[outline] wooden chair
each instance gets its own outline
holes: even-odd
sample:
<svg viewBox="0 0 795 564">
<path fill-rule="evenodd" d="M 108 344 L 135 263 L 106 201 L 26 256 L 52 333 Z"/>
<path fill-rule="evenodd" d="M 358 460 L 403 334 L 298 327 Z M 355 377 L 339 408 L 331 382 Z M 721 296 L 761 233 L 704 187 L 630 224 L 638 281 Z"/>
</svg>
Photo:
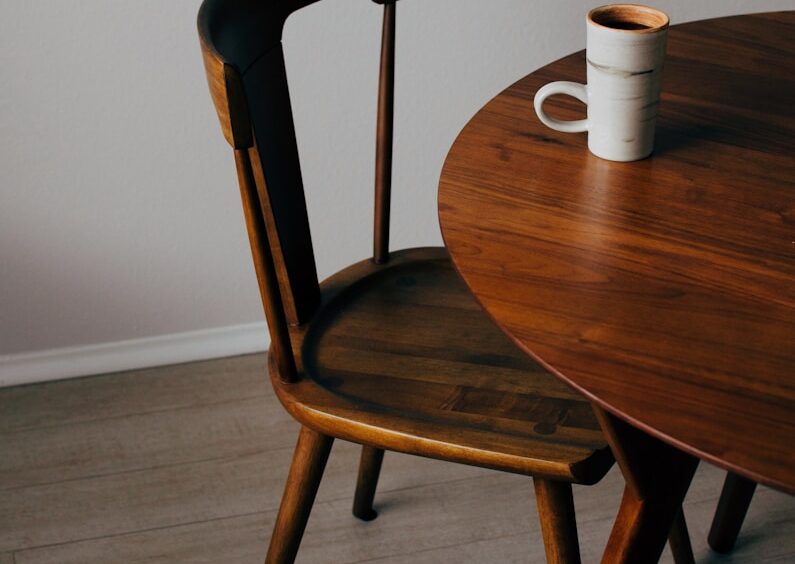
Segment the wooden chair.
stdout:
<svg viewBox="0 0 795 564">
<path fill-rule="evenodd" d="M 394 61 L 395 3 L 384 0 L 384 17 L 378 107 L 374 257 L 358 262 L 318 284 L 281 45 L 282 25 L 291 13 L 318 0 L 205 0 L 198 17 L 199 33 L 211 94 L 227 141 L 233 146 L 248 235 L 272 341 L 269 360 L 272 384 L 283 405 L 302 426 L 268 552 L 267 562 L 292 562 L 296 554 L 334 437 L 364 445 L 353 507 L 355 516 L 367 520 L 375 517 L 372 504 L 385 449 L 533 476 L 548 562 L 579 562 L 579 553 L 571 485 L 599 482 L 614 462 L 588 401 L 526 357 L 492 324 L 459 279 L 444 248 L 417 248 L 388 253 Z"/>
</svg>

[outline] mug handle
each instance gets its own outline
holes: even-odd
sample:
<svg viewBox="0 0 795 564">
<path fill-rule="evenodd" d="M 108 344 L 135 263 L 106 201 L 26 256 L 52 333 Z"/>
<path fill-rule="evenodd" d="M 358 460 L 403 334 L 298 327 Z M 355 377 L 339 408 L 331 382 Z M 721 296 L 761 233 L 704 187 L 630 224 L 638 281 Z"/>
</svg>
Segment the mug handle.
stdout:
<svg viewBox="0 0 795 564">
<path fill-rule="evenodd" d="M 552 129 L 563 132 L 574 133 L 587 131 L 590 125 L 588 119 L 566 121 L 550 117 L 543 111 L 543 104 L 549 96 L 556 94 L 567 94 L 588 105 L 588 94 L 586 85 L 567 81 L 557 81 L 547 84 L 538 90 L 534 98 L 534 108 L 541 122 Z"/>
</svg>

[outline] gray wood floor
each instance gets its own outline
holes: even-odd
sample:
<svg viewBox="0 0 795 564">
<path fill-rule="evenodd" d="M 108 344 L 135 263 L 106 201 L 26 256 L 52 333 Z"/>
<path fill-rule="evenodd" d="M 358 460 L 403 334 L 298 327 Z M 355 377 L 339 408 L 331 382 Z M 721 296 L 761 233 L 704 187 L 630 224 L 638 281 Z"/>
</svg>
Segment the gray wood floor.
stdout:
<svg viewBox="0 0 795 564">
<path fill-rule="evenodd" d="M 262 561 L 280 497 L 298 428 L 274 398 L 266 379 L 264 355 L 248 356 L 0 390 L 0 564 L 185 563 L 257 563 Z M 349 514 L 359 453 L 357 446 L 339 441 L 335 444 L 299 554 L 298 562 L 349 563 L 355 562 L 416 563 L 544 562 L 543 551 L 530 479 L 475 468 L 391 453 L 386 455 L 376 501 L 381 516 L 370 524 L 357 521 Z M 725 473 L 702 463 L 684 507 L 699 562 L 795 562 L 795 500 L 783 494 L 761 487 L 753 502 L 738 547 L 729 558 L 709 553 L 704 540 Z M 619 502 L 623 481 L 615 468 L 600 485 L 575 489 L 583 562 L 598 562 Z M 665 562 L 672 561 L 666 548 Z"/>
</svg>

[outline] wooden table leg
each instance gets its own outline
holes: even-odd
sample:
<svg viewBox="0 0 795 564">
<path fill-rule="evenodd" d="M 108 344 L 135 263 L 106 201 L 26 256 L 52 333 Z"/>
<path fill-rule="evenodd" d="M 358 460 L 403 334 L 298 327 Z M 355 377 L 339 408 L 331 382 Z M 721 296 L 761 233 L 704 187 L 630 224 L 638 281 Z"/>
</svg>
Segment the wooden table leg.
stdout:
<svg viewBox="0 0 795 564">
<path fill-rule="evenodd" d="M 652 437 L 594 405 L 595 412 L 624 476 L 626 484 L 620 508 L 602 559 L 603 564 L 653 563 L 658 561 L 687 491 L 698 464 L 698 459 Z"/>
<path fill-rule="evenodd" d="M 733 473 L 729 472 L 726 478 L 708 537 L 708 542 L 712 549 L 721 553 L 728 553 L 733 549 L 757 485 L 754 481 L 747 479 Z"/>
<path fill-rule="evenodd" d="M 669 543 L 675 564 L 695 564 L 695 560 L 684 513 L 681 507 L 676 516 L 668 538 Z"/>
</svg>

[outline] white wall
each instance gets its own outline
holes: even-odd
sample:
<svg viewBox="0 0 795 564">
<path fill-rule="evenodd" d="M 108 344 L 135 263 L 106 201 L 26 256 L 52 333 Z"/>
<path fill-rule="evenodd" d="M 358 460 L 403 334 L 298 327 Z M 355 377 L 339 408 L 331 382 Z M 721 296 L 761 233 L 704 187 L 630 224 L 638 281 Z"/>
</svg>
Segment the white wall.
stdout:
<svg viewBox="0 0 795 564">
<path fill-rule="evenodd" d="M 265 346 L 261 325 L 255 325 L 246 344 L 222 330 L 185 336 L 194 345 L 170 356 L 165 346 L 155 355 L 151 346 L 156 340 L 135 341 L 123 360 L 80 364 L 81 354 L 99 350 L 95 345 L 260 322 L 262 317 L 241 216 L 231 154 L 220 134 L 204 80 L 194 23 L 199 1 L 0 0 L 0 349 L 0 384 L 209 356 Z M 402 0 L 399 4 L 392 248 L 440 243 L 435 204 L 438 175 L 448 147 L 467 119 L 488 99 L 521 76 L 584 45 L 584 12 L 600 2 L 520 0 Z M 370 253 L 375 96 L 381 10 L 369 0 L 327 0 L 295 14 L 286 26 L 284 42 L 320 276 Z M 673 23 L 741 12 L 795 8 L 795 0 L 658 0 L 654 4 L 670 13 Z M 44 373 L 29 362 L 40 358 L 56 359 Z M 63 346 L 76 364 L 59 367 Z M 207 349 L 216 337 L 228 345 Z"/>
</svg>

